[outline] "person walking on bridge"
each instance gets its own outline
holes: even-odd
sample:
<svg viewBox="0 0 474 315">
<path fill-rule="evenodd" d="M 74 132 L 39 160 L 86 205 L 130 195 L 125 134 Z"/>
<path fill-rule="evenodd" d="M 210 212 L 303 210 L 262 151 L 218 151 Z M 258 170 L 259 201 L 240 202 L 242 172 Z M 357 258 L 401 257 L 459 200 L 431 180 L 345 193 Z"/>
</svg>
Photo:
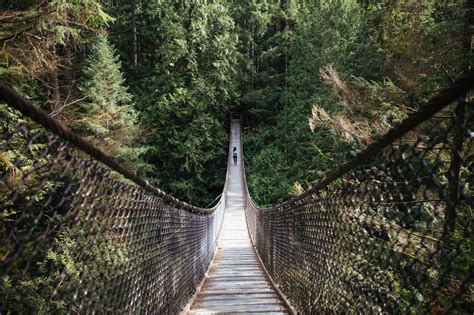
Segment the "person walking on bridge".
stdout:
<svg viewBox="0 0 474 315">
<path fill-rule="evenodd" d="M 234 165 L 238 164 L 237 163 L 237 149 L 234 145 L 233 150 L 233 157 Z"/>
</svg>

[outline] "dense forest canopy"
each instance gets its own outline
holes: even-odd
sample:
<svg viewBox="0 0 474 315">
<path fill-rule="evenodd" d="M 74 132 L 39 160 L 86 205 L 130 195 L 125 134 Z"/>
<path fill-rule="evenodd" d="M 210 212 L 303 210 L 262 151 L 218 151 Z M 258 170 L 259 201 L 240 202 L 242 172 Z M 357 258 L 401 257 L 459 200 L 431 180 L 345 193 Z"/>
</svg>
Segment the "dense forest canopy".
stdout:
<svg viewBox="0 0 474 315">
<path fill-rule="evenodd" d="M 473 42 L 473 2 L 468 0 L 270 0 L 266 1 L 194 0 L 5 0 L 0 3 L 0 80 L 7 82 L 55 117 L 61 119 L 81 135 L 159 187 L 181 199 L 204 207 L 219 194 L 224 182 L 229 116 L 244 117 L 244 137 L 247 173 L 251 192 L 260 205 L 270 205 L 303 191 L 410 113 L 464 69 L 471 67 Z"/>
<path fill-rule="evenodd" d="M 229 122 L 231 117 L 243 117 L 246 177 L 249 189 L 258 206 L 269 207 L 311 188 L 314 184 L 413 112 L 465 70 L 472 68 L 474 41 L 474 0 L 31 0 L 1 0 L 0 5 L 0 82 L 5 82 L 87 140 L 154 185 L 191 204 L 206 207 L 222 192 L 226 170 Z M 143 202 L 150 194 L 137 194 L 137 186 L 128 186 L 112 172 L 110 177 L 92 161 L 83 162 L 82 152 L 70 152 L 56 140 L 46 140 L 42 131 L 8 106 L 0 102 L 0 127 L 4 136 L 0 153 L 0 222 L 0 262 L 9 268 L 0 278 L 0 306 L 12 313 L 50 314 L 80 311 L 85 298 L 98 313 L 114 313 L 123 307 L 115 304 L 117 295 L 139 297 L 135 288 L 144 282 L 129 280 L 130 272 L 154 285 L 142 266 L 174 267 L 178 260 L 189 263 L 189 252 L 177 250 L 174 243 L 184 237 L 173 232 L 163 214 L 168 210 L 179 231 L 190 214 L 163 203 L 162 197 Z M 457 160 L 472 160 L 472 148 L 449 134 L 441 145 L 431 138 L 436 155 L 420 157 L 412 150 L 417 163 L 397 165 L 393 176 L 385 179 L 396 187 L 389 195 L 399 201 L 380 208 L 361 199 L 359 203 L 326 208 L 324 199 L 299 204 L 301 213 L 272 226 L 292 225 L 285 232 L 294 252 L 322 254 L 298 260 L 311 264 L 324 278 L 321 288 L 345 300 L 338 281 L 343 281 L 347 290 L 380 306 L 379 301 L 393 301 L 398 313 L 444 312 L 451 303 L 463 312 L 472 309 L 472 287 L 463 288 L 472 277 L 472 198 L 458 202 L 458 189 L 472 196 L 471 172 Z M 452 115 L 453 108 L 447 108 L 434 119 L 418 127 L 403 140 L 410 147 L 427 145 L 415 139 L 429 138 L 430 129 L 448 131 L 448 123 L 439 121 Z M 292 263 L 282 269 L 307 297 L 308 307 L 315 301 L 313 278 L 307 278 L 309 269 Z M 385 163 L 388 152 L 371 160 L 361 172 L 375 182 L 387 173 L 371 175 L 370 168 Z M 326 300 L 328 313 L 350 312 L 345 305 Z M 355 193 L 350 178 L 333 182 Z M 450 136 L 458 149 L 448 153 Z M 449 191 L 450 203 L 443 204 L 447 196 L 430 198 Z M 165 244 L 171 255 L 155 249 Z M 286 208 L 276 214 L 297 214 Z M 472 121 L 472 111 L 466 114 L 466 122 Z M 331 262 L 332 251 L 341 255 Z M 271 223 L 260 230 L 268 233 Z M 346 198 L 339 194 L 333 203 Z M 98 290 L 81 290 L 89 285 Z M 380 291 L 387 299 L 378 300 Z M 346 241 L 335 238 L 339 232 Z M 418 174 L 426 174 L 422 183 Z M 23 129 L 14 126 L 24 122 Z M 88 294 L 99 294 L 93 300 Z"/>
</svg>

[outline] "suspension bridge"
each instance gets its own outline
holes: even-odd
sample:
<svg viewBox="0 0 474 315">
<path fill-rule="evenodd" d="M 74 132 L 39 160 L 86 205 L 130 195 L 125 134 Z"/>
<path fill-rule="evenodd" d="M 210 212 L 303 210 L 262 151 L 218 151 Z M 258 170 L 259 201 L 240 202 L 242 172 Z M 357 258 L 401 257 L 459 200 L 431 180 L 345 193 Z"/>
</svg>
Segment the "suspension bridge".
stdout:
<svg viewBox="0 0 474 315">
<path fill-rule="evenodd" d="M 472 216 L 473 155 L 472 104 L 468 101 L 474 85 L 473 71 L 466 73 L 387 133 L 303 193 L 270 208 L 259 207 L 252 198 L 246 181 L 240 120 L 232 120 L 230 125 L 229 156 L 225 185 L 217 204 L 210 208 L 200 208 L 177 199 L 144 180 L 99 150 L 5 85 L 0 85 L 0 114 L 2 130 L 0 161 L 1 240 L 0 245 L 0 312 L 5 314 L 26 313 L 226 314 L 401 313 L 471 313 L 474 308 L 474 279 Z M 238 150 L 237 164 L 232 161 L 232 147 Z"/>
</svg>

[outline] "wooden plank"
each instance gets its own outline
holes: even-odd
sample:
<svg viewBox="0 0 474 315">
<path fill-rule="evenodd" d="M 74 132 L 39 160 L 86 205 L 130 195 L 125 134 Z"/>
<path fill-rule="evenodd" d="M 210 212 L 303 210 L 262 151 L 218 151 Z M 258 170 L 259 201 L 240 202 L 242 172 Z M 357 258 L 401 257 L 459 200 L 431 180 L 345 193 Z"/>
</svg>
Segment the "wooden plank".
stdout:
<svg viewBox="0 0 474 315">
<path fill-rule="evenodd" d="M 282 312 L 287 311 L 285 307 L 281 305 L 221 305 L 217 306 L 213 306 L 193 309 L 190 311 L 201 314 L 205 314 L 209 312 L 233 312 L 252 311 L 250 312 L 261 311 Z"/>
<path fill-rule="evenodd" d="M 246 277 L 250 277 L 254 276 L 257 277 L 261 276 L 265 276 L 263 272 L 262 271 L 258 269 L 252 270 L 232 270 L 228 269 L 230 270 L 220 270 L 212 272 L 209 273 L 207 277 L 209 278 L 228 277 L 242 276 Z"/>
<path fill-rule="evenodd" d="M 203 289 L 211 288 L 216 287 L 251 287 L 249 288 L 266 287 L 271 286 L 269 282 L 265 281 L 262 279 L 263 280 L 251 281 L 237 281 L 239 280 L 233 281 L 205 281 L 202 288 Z"/>
<path fill-rule="evenodd" d="M 227 274 L 215 276 L 208 276 L 207 280 L 208 279 L 211 281 L 238 281 L 249 282 L 261 279 L 265 279 L 263 274 L 261 273 L 257 274 L 237 273 L 235 274 Z"/>
<path fill-rule="evenodd" d="M 216 263 L 224 262 L 227 263 L 233 263 L 237 264 L 252 263 L 256 262 L 256 257 L 254 256 L 235 256 L 237 257 L 228 258 L 220 257 L 216 258 Z"/>
<path fill-rule="evenodd" d="M 271 287 L 268 282 L 262 281 L 252 283 L 246 282 L 237 282 L 233 281 L 235 282 L 212 282 L 204 283 L 203 290 L 209 289 L 224 288 L 222 289 L 235 288 L 266 288 Z"/>
<path fill-rule="evenodd" d="M 275 293 L 274 289 L 270 287 L 266 287 L 268 288 L 234 288 L 222 289 L 224 288 L 216 289 L 207 289 L 204 291 L 206 294 L 211 293 L 218 293 L 216 294 L 225 293 L 233 293 L 231 294 L 240 293 L 266 293 L 270 292 L 271 293 Z"/>
<path fill-rule="evenodd" d="M 249 275 L 258 273 L 259 274 L 264 274 L 264 272 L 260 269 L 262 268 L 249 268 L 240 270 L 232 268 L 226 268 L 228 269 L 222 268 L 214 268 L 213 270 L 212 268 L 208 274 L 209 277 L 214 275 L 221 274 L 240 274 L 244 271 Z"/>
<path fill-rule="evenodd" d="M 208 277 L 216 276 L 229 275 L 244 275 L 251 276 L 257 274 L 261 274 L 263 271 L 259 268 L 222 268 L 218 270 L 212 270 L 212 271 L 208 273 Z"/>
<path fill-rule="evenodd" d="M 274 293 L 270 292 L 264 293 L 257 293 L 253 294 L 249 293 L 245 292 L 247 293 L 235 294 L 230 293 L 228 294 L 220 294 L 211 295 L 199 294 L 197 300 L 196 304 L 197 303 L 204 301 L 221 300 L 229 300 L 246 298 L 249 299 L 271 299 L 275 298 L 278 299 L 278 295 Z"/>
<path fill-rule="evenodd" d="M 283 305 L 280 299 L 276 297 L 275 298 L 261 299 L 249 299 L 244 297 L 239 299 L 231 299 L 209 300 L 204 301 L 202 300 L 197 300 L 194 304 L 191 309 L 196 308 L 205 308 L 217 306 L 231 305 L 235 306 L 236 305 Z"/>
<path fill-rule="evenodd" d="M 255 292 L 247 291 L 248 290 L 243 290 L 237 291 L 239 290 L 229 291 L 218 291 L 214 292 L 207 290 L 208 291 L 203 291 L 199 292 L 198 296 L 201 297 L 209 296 L 209 297 L 213 296 L 234 295 L 242 295 L 249 294 L 247 295 L 259 294 L 263 294 L 267 295 L 276 294 L 273 290 L 263 290 L 265 291 L 259 290 L 255 290 Z"/>
<path fill-rule="evenodd" d="M 224 265 L 215 265 L 209 270 L 212 271 L 227 271 L 238 270 L 243 271 L 247 270 L 249 271 L 253 271 L 257 270 L 262 271 L 261 267 L 259 265 L 249 266 L 240 266 L 236 265 L 232 266 Z"/>
<path fill-rule="evenodd" d="M 196 312 L 192 311 L 187 314 L 211 315 L 209 314 L 229 315 L 241 314 L 250 315 L 284 315 L 289 314 L 288 312 L 284 311 L 235 311 L 228 312 L 216 311 L 208 311 L 204 312 L 202 311 Z"/>
<path fill-rule="evenodd" d="M 260 264 L 255 260 L 253 261 L 242 262 L 224 261 L 216 261 L 213 265 L 212 267 L 220 267 L 224 266 L 237 267 L 241 266 L 242 267 L 260 267 Z"/>
<path fill-rule="evenodd" d="M 203 285 L 203 288 L 205 288 L 218 285 L 219 286 L 232 286 L 236 285 L 252 287 L 261 286 L 271 286 L 271 285 L 265 278 L 255 277 L 252 279 L 243 278 L 223 279 L 211 279 L 207 278 Z"/>
</svg>

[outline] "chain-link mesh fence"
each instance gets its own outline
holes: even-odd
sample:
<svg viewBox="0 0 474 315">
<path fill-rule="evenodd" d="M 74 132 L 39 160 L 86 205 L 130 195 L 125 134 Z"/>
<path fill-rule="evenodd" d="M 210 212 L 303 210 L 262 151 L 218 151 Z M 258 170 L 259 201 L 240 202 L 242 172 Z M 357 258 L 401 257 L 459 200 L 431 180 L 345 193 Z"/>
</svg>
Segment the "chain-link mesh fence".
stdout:
<svg viewBox="0 0 474 315">
<path fill-rule="evenodd" d="M 2 136 L 0 142 L 0 272 L 0 313 L 10 314 L 89 313 L 126 313 L 141 314 L 148 313 L 171 314 L 178 313 L 192 295 L 203 278 L 213 255 L 222 221 L 225 204 L 225 195 L 213 209 L 201 209 L 182 203 L 162 193 L 154 194 L 148 183 L 145 189 L 129 181 L 77 148 L 25 117 L 18 119 L 17 111 L 0 104 L 0 122 Z M 3 87 L 5 92 L 18 104 L 25 105 L 25 101 Z M 36 121 L 46 118 L 42 112 L 33 112 Z M 53 130 L 59 126 L 53 120 Z"/>
<path fill-rule="evenodd" d="M 398 128 L 303 195 L 270 209 L 259 208 L 246 195 L 246 213 L 252 238 L 269 273 L 298 310 L 304 313 L 342 312 L 389 313 L 430 313 L 445 312 L 470 313 L 474 307 L 472 234 L 472 194 L 474 153 L 472 143 L 472 105 L 460 101 L 444 109 L 442 102 L 454 97 L 440 97 L 431 111 L 421 111 L 404 126 L 408 133 Z M 25 118 L 17 125 L 18 116 L 10 107 L 0 106 L 2 136 L 0 143 L 0 229 L 1 313 L 177 313 L 191 296 L 202 279 L 213 255 L 225 205 L 225 195 L 214 209 L 199 209 L 174 199 L 133 175 L 38 111 L 29 112 L 31 106 L 7 93 L 9 103 L 61 136 L 57 136 Z M 126 183 L 118 173 L 138 184 Z M 422 117 L 435 112 L 435 116 L 428 120 Z M 472 73 L 467 85 L 472 88 Z M 466 88 L 448 91 L 455 94 Z M 98 160 L 118 171 L 114 172 Z"/>
<path fill-rule="evenodd" d="M 307 193 L 272 208 L 260 208 L 252 201 L 247 189 L 246 204 L 246 215 L 252 239 L 266 268 L 274 280 L 296 309 L 304 314 L 343 313 L 449 313 L 472 314 L 474 309 L 473 194 L 474 175 L 473 120 L 473 106 L 462 100 L 453 103 L 426 120 L 423 114 L 433 114 L 429 106 L 393 130 L 375 146 L 368 147 L 364 152 Z M 445 106 L 438 97 L 436 101 L 439 109 Z M 424 122 L 420 124 L 412 123 L 417 119 Z M 473 87 L 472 73 L 469 88 Z M 406 133 L 400 129 L 411 130 Z"/>
</svg>

